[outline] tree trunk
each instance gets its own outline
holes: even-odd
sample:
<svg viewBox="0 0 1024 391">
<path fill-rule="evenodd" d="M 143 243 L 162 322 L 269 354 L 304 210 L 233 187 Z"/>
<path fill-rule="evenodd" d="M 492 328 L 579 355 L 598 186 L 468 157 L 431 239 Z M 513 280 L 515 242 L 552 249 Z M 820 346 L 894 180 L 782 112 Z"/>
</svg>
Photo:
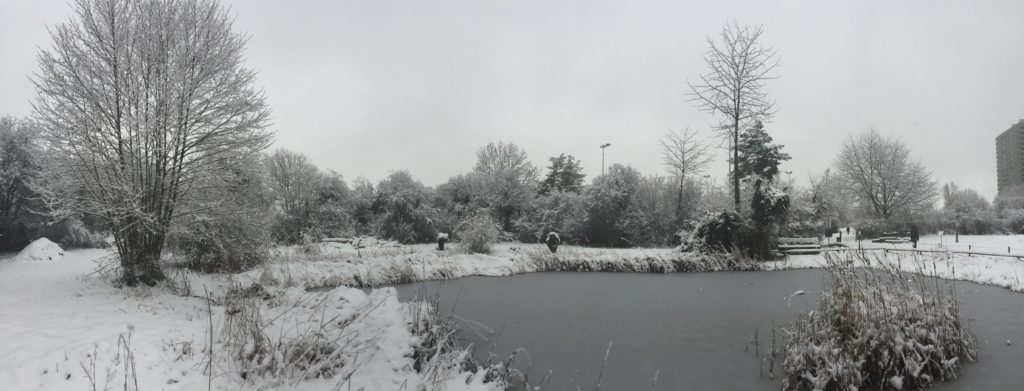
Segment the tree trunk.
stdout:
<svg viewBox="0 0 1024 391">
<path fill-rule="evenodd" d="M 734 120 L 733 139 L 733 186 L 735 209 L 739 213 L 741 210 L 740 184 L 739 171 L 738 142 L 739 128 L 738 117 Z"/>
<path fill-rule="evenodd" d="M 115 233 L 115 240 L 120 244 L 118 249 L 122 272 L 123 283 L 128 286 L 135 286 L 141 283 L 152 286 L 165 279 L 159 264 L 164 238 L 164 233 L 145 232 L 145 229 L 140 227 L 124 230 L 119 234 Z"/>
<path fill-rule="evenodd" d="M 684 186 L 684 176 L 680 173 L 679 185 L 678 189 L 677 202 L 675 214 L 675 223 L 679 223 L 680 219 Z"/>
</svg>

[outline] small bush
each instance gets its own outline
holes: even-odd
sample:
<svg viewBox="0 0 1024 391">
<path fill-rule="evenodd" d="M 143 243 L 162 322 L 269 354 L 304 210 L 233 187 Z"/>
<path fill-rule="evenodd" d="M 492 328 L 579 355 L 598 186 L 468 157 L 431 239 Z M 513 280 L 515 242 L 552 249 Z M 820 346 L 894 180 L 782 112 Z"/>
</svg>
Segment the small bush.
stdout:
<svg viewBox="0 0 1024 391">
<path fill-rule="evenodd" d="M 196 217 L 179 225 L 171 235 L 168 243 L 175 253 L 184 258 L 188 267 L 207 272 L 237 272 L 249 269 L 265 262 L 269 256 L 269 235 L 265 226 L 245 215 L 231 215 L 212 217 Z"/>
<path fill-rule="evenodd" d="M 716 252 L 729 252 L 739 249 L 744 249 L 753 229 L 748 221 L 740 214 L 731 210 L 725 210 L 716 214 L 709 213 L 699 222 L 689 238 L 682 246 L 682 250 L 687 251 Z"/>
<path fill-rule="evenodd" d="M 497 242 L 501 234 L 501 230 L 497 223 L 489 216 L 485 213 L 480 213 L 475 216 L 469 218 L 460 223 L 456 232 L 460 241 L 467 251 L 474 253 L 489 253 L 491 245 Z"/>
<path fill-rule="evenodd" d="M 1024 233 L 1024 209 L 1008 209 L 1003 212 L 1004 216 L 1003 225 L 1006 232 L 1014 234 L 1020 234 Z"/>
<path fill-rule="evenodd" d="M 792 333 L 785 350 L 783 390 L 921 389 L 934 382 L 955 379 L 964 362 L 973 361 L 977 358 L 976 340 L 962 324 L 955 292 L 951 281 L 945 281 L 943 289 L 935 277 L 913 276 L 906 274 L 883 258 L 877 259 L 880 269 L 860 270 L 853 265 L 868 262 L 864 257 L 851 252 L 844 258 L 826 252 L 829 278 L 816 310 L 799 319 L 790 329 Z"/>
<path fill-rule="evenodd" d="M 65 219 L 42 230 L 41 235 L 50 239 L 58 243 L 65 249 L 78 248 L 105 248 L 110 246 L 103 234 L 91 231 L 79 219 Z"/>
</svg>

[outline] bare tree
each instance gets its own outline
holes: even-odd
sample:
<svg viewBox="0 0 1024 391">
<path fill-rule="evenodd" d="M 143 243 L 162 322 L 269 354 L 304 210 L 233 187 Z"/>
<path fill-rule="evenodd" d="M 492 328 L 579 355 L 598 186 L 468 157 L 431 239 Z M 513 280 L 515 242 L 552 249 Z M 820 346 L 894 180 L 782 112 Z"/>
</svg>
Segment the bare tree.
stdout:
<svg viewBox="0 0 1024 391">
<path fill-rule="evenodd" d="M 55 213 L 79 212 L 101 217 L 112 229 L 126 284 L 153 283 L 164 278 L 158 263 L 172 217 L 183 212 L 180 203 L 192 194 L 199 183 L 217 185 L 208 179 L 211 173 L 225 173 L 267 147 L 271 136 L 265 129 L 270 115 L 262 91 L 254 87 L 256 72 L 243 66 L 246 37 L 232 30 L 232 18 L 218 2 L 203 0 L 76 0 L 74 18 L 52 30 L 53 47 L 38 54 L 39 71 L 33 78 L 39 96 L 34 105 L 38 118 L 46 131 L 47 148 L 54 157 L 46 182 L 39 188 Z M 205 203 L 203 208 L 216 208 L 216 203 Z"/>
<path fill-rule="evenodd" d="M 886 219 L 899 214 L 910 213 L 926 208 L 930 208 L 938 195 L 937 186 L 928 170 L 919 162 L 911 159 L 909 149 L 900 140 L 883 137 L 874 128 L 857 136 L 852 136 L 845 142 L 835 163 L 835 167 L 845 185 L 853 191 L 855 195 L 880 216 Z"/>
<path fill-rule="evenodd" d="M 305 155 L 282 149 L 278 149 L 265 158 L 268 187 L 275 211 L 280 216 L 276 222 L 274 232 L 278 240 L 290 243 L 294 243 L 301 240 L 310 220 L 319 181 L 322 175 L 319 169 L 307 159 Z"/>
<path fill-rule="evenodd" d="M 762 27 L 741 26 L 734 23 L 725 25 L 719 36 L 720 42 L 708 37 L 709 50 L 704 55 L 705 61 L 710 69 L 708 73 L 700 74 L 700 83 L 688 83 L 691 90 L 691 100 L 701 109 L 723 117 L 720 127 L 721 136 L 727 140 L 731 154 L 731 172 L 739 172 L 739 157 L 738 144 L 741 130 L 756 120 L 767 121 L 774 113 L 774 103 L 763 90 L 763 82 L 775 78 L 770 74 L 779 66 L 774 48 L 763 46 L 760 42 L 763 31 Z M 741 208 L 740 179 L 738 175 L 731 175 L 733 183 L 733 194 L 736 211 Z"/>
<path fill-rule="evenodd" d="M 952 182 L 948 182 L 942 186 L 942 193 L 944 204 L 944 208 L 948 209 L 953 207 L 956 201 L 956 197 L 960 190 L 958 185 Z"/>
<path fill-rule="evenodd" d="M 492 142 L 481 148 L 477 153 L 477 162 L 475 168 L 476 172 L 487 174 L 496 174 L 500 172 L 507 172 L 514 176 L 519 182 L 526 183 L 535 182 L 539 174 L 539 170 L 533 164 L 529 162 L 526 152 L 517 145 L 512 143 L 506 143 L 500 141 L 496 143 Z"/>
<path fill-rule="evenodd" d="M 494 211 L 504 230 L 512 230 L 512 218 L 522 212 L 533 198 L 537 181 L 539 170 L 529 161 L 525 151 L 515 144 L 502 142 L 495 143 L 491 142 L 477 152 L 477 161 L 474 172 L 484 176 L 485 189 L 490 206 Z"/>
<path fill-rule="evenodd" d="M 710 162 L 711 157 L 708 151 L 708 146 L 699 140 L 696 132 L 688 127 L 678 131 L 668 131 L 661 142 L 663 158 L 663 162 L 670 173 L 678 178 L 678 184 L 675 211 L 675 215 L 677 222 L 681 215 L 685 183 L 687 176 L 702 173 Z"/>
</svg>

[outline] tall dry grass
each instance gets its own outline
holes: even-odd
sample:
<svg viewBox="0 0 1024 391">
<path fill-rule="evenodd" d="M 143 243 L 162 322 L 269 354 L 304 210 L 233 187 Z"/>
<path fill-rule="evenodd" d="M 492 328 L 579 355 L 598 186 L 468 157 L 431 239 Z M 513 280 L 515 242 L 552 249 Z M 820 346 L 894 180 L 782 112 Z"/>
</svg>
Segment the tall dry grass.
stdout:
<svg viewBox="0 0 1024 391">
<path fill-rule="evenodd" d="M 855 252 L 825 253 L 828 277 L 817 308 L 799 319 L 787 330 L 790 334 L 784 349 L 784 367 L 783 389 L 791 390 L 910 389 L 921 389 L 935 382 L 956 379 L 962 366 L 977 358 L 976 340 L 961 319 L 955 286 L 952 281 L 926 276 L 926 269 L 916 273 L 905 273 L 893 259 Z M 873 265 L 863 269 L 857 265 Z"/>
</svg>

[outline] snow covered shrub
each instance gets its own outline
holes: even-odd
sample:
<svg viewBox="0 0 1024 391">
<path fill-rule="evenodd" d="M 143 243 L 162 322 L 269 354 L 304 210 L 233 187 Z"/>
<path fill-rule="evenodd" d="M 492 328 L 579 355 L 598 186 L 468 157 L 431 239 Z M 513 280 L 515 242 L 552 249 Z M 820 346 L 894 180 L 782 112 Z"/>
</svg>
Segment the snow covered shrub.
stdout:
<svg viewBox="0 0 1024 391">
<path fill-rule="evenodd" d="M 1003 225 L 1006 232 L 1014 234 L 1024 234 L 1024 209 L 1008 209 L 1003 211 Z"/>
<path fill-rule="evenodd" d="M 1001 233 L 1003 229 L 1002 221 L 998 217 L 995 211 L 987 210 L 981 210 L 964 213 L 957 213 L 948 220 L 943 228 L 948 232 L 957 232 L 968 235 L 988 235 Z"/>
<path fill-rule="evenodd" d="M 714 252 L 732 252 L 739 249 L 744 249 L 752 230 L 750 223 L 740 214 L 731 210 L 723 210 L 718 213 L 709 213 L 697 224 L 689 239 L 680 247 L 684 251 L 697 251 L 705 253 Z"/>
<path fill-rule="evenodd" d="M 238 215 L 228 215 L 224 216 L 198 216 L 185 220 L 174 228 L 167 243 L 175 255 L 184 258 L 188 267 L 207 272 L 237 272 L 249 269 L 265 262 L 269 256 L 269 235 L 264 225 L 252 220 L 254 216 Z"/>
<path fill-rule="evenodd" d="M 769 255 L 769 250 L 773 244 L 779 226 L 785 222 L 790 207 L 790 197 L 784 192 L 772 186 L 770 182 L 757 179 L 754 192 L 751 201 L 751 221 L 754 229 L 749 238 L 748 253 L 759 259 L 766 259 Z"/>
<path fill-rule="evenodd" d="M 305 236 L 312 236 L 318 240 L 323 237 L 349 236 L 353 233 L 354 224 L 347 210 L 350 191 L 342 176 L 331 170 L 321 170 L 309 161 L 304 155 L 283 149 L 278 149 L 264 159 L 267 189 L 274 206 L 274 217 L 272 225 L 272 234 L 278 242 L 290 244 L 300 243 Z"/>
<path fill-rule="evenodd" d="M 604 246 L 624 247 L 635 246 L 642 229 L 643 219 L 637 205 L 638 190 L 642 179 L 640 173 L 634 168 L 615 163 L 608 170 L 607 174 L 595 178 L 592 185 L 587 188 L 585 192 L 587 211 L 587 217 L 584 227 L 589 244 Z"/>
<path fill-rule="evenodd" d="M 783 390 L 794 390 L 915 389 L 924 388 L 934 382 L 955 379 L 963 364 L 977 358 L 976 340 L 961 322 L 956 293 L 952 281 L 940 281 L 935 277 L 907 274 L 886 258 L 876 258 L 879 269 L 857 269 L 854 264 L 869 261 L 854 251 L 844 256 L 825 253 L 829 277 L 816 309 L 801 317 L 789 328 L 790 336 L 785 347 Z"/>
<path fill-rule="evenodd" d="M 472 253 L 489 253 L 491 245 L 497 242 L 501 234 L 500 228 L 497 222 L 492 219 L 487 213 L 478 213 L 477 215 L 469 218 L 460 223 L 456 231 L 457 236 L 464 249 Z"/>
<path fill-rule="evenodd" d="M 515 226 L 519 240 L 525 243 L 534 243 L 543 241 L 547 232 L 558 231 L 565 243 L 579 243 L 585 240 L 584 226 L 587 216 L 586 200 L 583 195 L 573 192 L 551 191 L 550 193 L 537 197 L 524 216 L 517 220 Z"/>
<path fill-rule="evenodd" d="M 636 253 L 630 252 L 621 252 L 614 249 L 574 248 L 567 248 L 556 254 L 539 247 L 532 247 L 524 251 L 525 256 L 532 262 L 534 271 L 617 272 L 644 273 L 680 273 L 730 271 L 753 271 L 764 270 L 763 264 L 741 254 L 723 253 L 677 252 Z"/>
<path fill-rule="evenodd" d="M 405 170 L 394 172 L 380 182 L 376 190 L 375 197 L 372 208 L 374 213 L 375 225 L 380 231 L 379 237 L 391 238 L 402 243 L 414 243 L 429 242 L 436 238 L 437 230 L 433 223 L 433 216 L 437 213 L 429 203 L 431 194 L 429 189 L 420 182 L 416 180 Z"/>
<path fill-rule="evenodd" d="M 91 231 L 85 226 L 81 220 L 74 218 L 69 218 L 41 229 L 39 235 L 53 240 L 65 248 L 106 248 L 110 245 L 107 241 L 105 235 L 101 233 Z"/>
</svg>

